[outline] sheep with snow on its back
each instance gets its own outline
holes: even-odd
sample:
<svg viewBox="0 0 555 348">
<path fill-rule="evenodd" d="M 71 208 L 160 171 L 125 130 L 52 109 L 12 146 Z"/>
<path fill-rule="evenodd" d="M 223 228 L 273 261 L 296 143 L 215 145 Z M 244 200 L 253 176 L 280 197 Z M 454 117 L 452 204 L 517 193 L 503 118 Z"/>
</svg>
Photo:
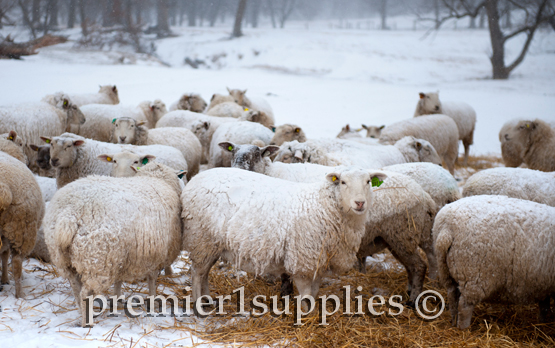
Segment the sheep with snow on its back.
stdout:
<svg viewBox="0 0 555 348">
<path fill-rule="evenodd" d="M 384 127 L 385 129 L 385 125 L 379 126 L 369 126 L 362 124 L 362 128 L 367 130 L 366 138 L 380 139 L 381 131 Z"/>
<path fill-rule="evenodd" d="M 341 132 L 336 136 L 336 138 L 340 139 L 359 138 L 363 137 L 358 133 L 363 129 L 358 129 L 352 130 L 349 125 L 348 123 L 346 126 L 342 128 Z"/>
<path fill-rule="evenodd" d="M 225 102 L 218 104 L 206 112 L 206 114 L 211 116 L 239 118 L 245 110 L 245 108 L 238 104 L 234 102 Z"/>
<path fill-rule="evenodd" d="M 93 174 L 100 175 L 110 175 L 112 168 L 110 164 L 98 160 L 97 156 L 108 153 L 118 153 L 126 150 L 135 152 L 139 154 L 152 154 L 157 157 L 159 162 L 176 170 L 187 170 L 187 164 L 180 151 L 172 147 L 161 145 L 156 145 L 140 146 L 106 143 L 84 138 L 70 133 L 65 133 L 62 136 L 44 139 L 50 141 L 51 147 L 51 164 L 56 170 L 56 177 L 58 189 L 77 179 Z"/>
<path fill-rule="evenodd" d="M 539 303 L 541 321 L 545 321 L 551 314 L 550 298 L 555 288 L 555 279 L 553 275 L 555 267 L 555 208 L 543 204 L 502 196 L 491 196 L 486 195 L 464 198 L 446 206 L 437 214 L 433 229 L 435 253 L 438 261 L 440 282 L 447 290 L 448 300 L 453 326 L 464 329 L 470 326 L 474 307 L 483 301 L 522 304 Z"/>
<path fill-rule="evenodd" d="M 285 272 L 291 276 L 301 296 L 317 295 L 322 277 L 327 273 L 342 273 L 351 269 L 356 259 L 356 251 L 363 235 L 369 206 L 373 200 L 371 185 L 372 178 L 387 179 L 383 173 L 353 168 L 336 173 L 331 173 L 316 183 L 294 183 L 232 168 L 228 169 L 214 169 L 203 172 L 194 177 L 182 192 L 183 212 L 183 249 L 189 251 L 192 264 L 193 301 L 204 295 L 209 295 L 208 273 L 215 262 L 221 257 L 239 269 L 259 275 L 264 274 L 280 276 Z"/>
<path fill-rule="evenodd" d="M 169 260 L 173 261 L 179 254 L 182 240 L 181 205 L 179 197 L 181 190 L 177 177 L 173 169 L 153 161 L 141 168 L 134 177 L 122 178 L 95 176 L 80 179 L 59 190 L 50 203 L 44 221 L 44 235 L 52 261 L 62 276 L 69 280 L 82 318 L 82 326 L 86 324 L 84 304 L 83 300 L 88 296 L 102 294 L 115 284 L 115 295 L 120 298 L 122 281 L 130 282 L 148 278 L 149 295 L 156 296 L 156 280 L 160 269 L 167 266 Z M 107 248 L 106 245 L 118 246 Z"/>
<path fill-rule="evenodd" d="M 114 85 L 105 85 L 99 87 L 98 93 L 92 94 L 81 94 L 69 95 L 74 104 L 80 107 L 84 105 L 91 104 L 106 104 L 115 105 L 120 103 L 117 87 Z"/>
<path fill-rule="evenodd" d="M 235 100 L 233 96 L 229 95 L 213 94 L 211 98 L 210 103 L 206 111 L 207 112 L 209 111 L 216 106 L 222 103 L 228 102 L 232 102 L 235 103 Z"/>
<path fill-rule="evenodd" d="M 113 120 L 112 124 L 112 130 L 111 143 L 139 145 L 154 145 L 156 144 L 170 146 L 179 150 L 187 162 L 188 172 L 187 178 L 189 179 L 199 172 L 202 153 L 202 146 L 195 134 L 186 128 L 168 127 L 149 129 L 144 126 L 144 122 L 139 122 L 131 118 L 124 117 Z"/>
<path fill-rule="evenodd" d="M 509 133 L 513 130 L 516 125 L 518 124 L 519 120 L 512 120 L 505 123 L 501 129 L 499 133 L 499 139 L 501 143 L 501 150 L 503 161 L 506 167 L 516 167 L 520 166 L 523 162 L 522 155 L 522 146 L 511 138 Z"/>
<path fill-rule="evenodd" d="M 20 136 L 23 141 L 24 151 L 28 159 L 30 168 L 33 172 L 37 172 L 38 168 L 35 163 L 37 153 L 29 148 L 29 144 L 37 144 L 41 142 L 40 135 L 59 135 L 67 131 L 71 131 L 73 125 L 73 129 L 78 129 L 85 121 L 85 117 L 79 108 L 73 104 L 67 95 L 58 92 L 57 94 L 45 97 L 42 102 L 19 104 L 0 107 L 0 133 L 7 133 L 13 130 Z"/>
<path fill-rule="evenodd" d="M 519 144 L 522 148 L 522 157 L 525 164 L 531 169 L 549 172 L 555 170 L 555 129 L 551 128 L 549 124 L 539 119 L 533 121 L 529 120 L 521 120 L 509 131 L 509 140 Z"/>
<path fill-rule="evenodd" d="M 269 144 L 274 145 L 280 146 L 286 142 L 298 141 L 300 144 L 307 141 L 306 135 L 302 128 L 296 125 L 290 124 L 284 124 L 275 128 L 274 135 Z"/>
<path fill-rule="evenodd" d="M 222 150 L 218 144 L 226 141 L 238 144 L 251 144 L 260 141 L 263 145 L 268 145 L 273 135 L 272 131 L 257 123 L 242 121 L 221 124 L 214 133 L 210 145 L 210 155 L 209 164 L 211 168 L 220 167 L 230 167 L 231 165 L 232 156 L 229 152 Z"/>
<path fill-rule="evenodd" d="M 26 165 L 28 165 L 28 159 L 25 153 L 22 145 L 19 145 L 22 140 L 17 135 L 15 131 L 11 131 L 7 134 L 0 135 L 0 150 L 15 158 L 20 161 Z"/>
<path fill-rule="evenodd" d="M 188 110 L 194 112 L 202 113 L 206 109 L 207 105 L 206 101 L 198 94 L 192 93 L 188 94 L 183 94 L 178 101 L 174 102 L 170 107 L 169 111 L 180 110 Z"/>
<path fill-rule="evenodd" d="M 555 172 L 545 172 L 523 168 L 494 168 L 481 171 L 471 176 L 467 181 L 463 189 L 463 196 L 467 197 L 481 195 L 501 195 L 535 202 L 552 206 L 555 206 Z"/>
<path fill-rule="evenodd" d="M 247 97 L 246 94 L 247 90 L 242 90 L 236 89 L 230 90 L 228 87 L 227 89 L 230 95 L 234 98 L 234 102 L 242 106 L 251 110 L 262 111 L 271 119 L 273 124 L 275 121 L 273 111 L 271 107 L 265 99 L 257 97 Z"/>
<path fill-rule="evenodd" d="M 458 153 L 458 129 L 456 124 L 450 117 L 443 115 L 431 115 L 424 117 L 418 117 L 397 122 L 386 127 L 381 131 L 380 140 L 380 144 L 393 144 L 405 136 L 414 136 L 415 138 L 428 140 L 446 164 L 449 171 L 453 176 L 454 172 L 454 165 L 457 159 Z"/>
<path fill-rule="evenodd" d="M 463 102 L 441 102 L 439 99 L 439 92 L 434 93 L 419 93 L 420 98 L 418 102 L 414 115 L 414 117 L 423 116 L 434 114 L 442 114 L 448 116 L 454 120 L 457 126 L 459 136 L 459 140 L 462 140 L 465 151 L 464 165 L 467 165 L 469 153 L 469 148 L 473 143 L 473 137 L 476 121 L 476 112 L 471 106 Z"/>
<path fill-rule="evenodd" d="M 34 247 L 37 233 L 44 215 L 44 201 L 39 187 L 31 172 L 24 163 L 0 150 L 0 198 L 0 253 L 2 261 L 2 267 L 1 284 L 8 284 L 8 261 L 11 253 L 12 259 L 12 271 L 15 282 L 15 297 L 20 299 L 24 296 L 21 284 L 22 268 L 22 260 L 30 254 Z"/>
</svg>

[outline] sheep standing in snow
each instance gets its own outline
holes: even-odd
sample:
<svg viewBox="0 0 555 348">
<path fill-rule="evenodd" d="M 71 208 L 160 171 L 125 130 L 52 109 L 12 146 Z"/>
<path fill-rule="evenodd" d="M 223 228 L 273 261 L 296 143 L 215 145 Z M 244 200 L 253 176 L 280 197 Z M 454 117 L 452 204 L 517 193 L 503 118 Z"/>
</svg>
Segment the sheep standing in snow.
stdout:
<svg viewBox="0 0 555 348">
<path fill-rule="evenodd" d="M 239 144 L 251 144 L 256 141 L 261 141 L 264 145 L 268 145 L 273 135 L 271 131 L 257 123 L 240 121 L 236 122 L 231 122 L 220 125 L 213 135 L 210 147 L 210 157 L 209 164 L 211 168 L 218 167 L 230 167 L 231 165 L 232 156 L 229 152 L 222 150 L 218 144 L 222 142 L 227 141 Z"/>
<path fill-rule="evenodd" d="M 275 122 L 273 111 L 271 107 L 265 99 L 257 97 L 247 97 L 246 94 L 247 90 L 242 90 L 236 89 L 230 90 L 228 87 L 228 93 L 234 98 L 234 102 L 246 108 L 253 110 L 262 111 Z"/>
<path fill-rule="evenodd" d="M 550 298 L 555 288 L 555 279 L 553 275 L 555 267 L 555 208 L 529 201 L 499 196 L 476 196 L 462 199 L 445 207 L 437 214 L 433 229 L 440 281 L 447 290 L 449 306 L 453 326 L 464 329 L 470 326 L 474 307 L 482 301 L 496 301 L 523 304 L 539 303 L 541 320 L 545 320 L 548 313 L 551 313 Z"/>
<path fill-rule="evenodd" d="M 34 247 L 37 233 L 44 215 L 44 203 L 40 189 L 31 172 L 24 163 L 0 150 L 0 198 L 0 253 L 2 261 L 2 269 L 1 284 L 8 284 L 8 262 L 10 254 L 12 255 L 12 271 L 15 282 L 15 297 L 20 299 L 24 295 L 21 286 L 22 264 L 23 258 L 30 254 Z"/>
<path fill-rule="evenodd" d="M 524 120 L 517 123 L 510 132 L 509 136 L 509 140 L 519 144 L 522 148 L 522 157 L 525 164 L 531 169 L 543 171 L 555 171 L 555 129 L 551 128 L 549 124 L 541 120 L 537 119 L 533 121 Z"/>
<path fill-rule="evenodd" d="M 44 138 L 51 143 L 51 164 L 56 170 L 56 175 L 57 187 L 59 189 L 71 182 L 83 177 L 94 174 L 99 175 L 110 175 L 112 168 L 109 163 L 101 162 L 96 158 L 100 155 L 110 153 L 118 153 L 126 150 L 135 152 L 139 154 L 151 154 L 157 157 L 158 161 L 176 170 L 187 170 L 187 164 L 180 151 L 172 147 L 161 145 L 140 146 L 115 144 L 100 142 L 91 139 L 87 139 L 68 133 L 58 137 Z"/>
<path fill-rule="evenodd" d="M 286 273 L 291 276 L 301 296 L 311 295 L 316 297 L 322 277 L 326 272 L 341 273 L 350 270 L 356 259 L 355 254 L 363 234 L 369 206 L 373 200 L 371 184 L 373 176 L 384 181 L 386 174 L 364 170 L 347 169 L 339 173 L 331 173 L 317 183 L 294 183 L 232 168 L 228 169 L 214 169 L 200 173 L 191 180 L 182 193 L 183 211 L 182 215 L 184 232 L 183 249 L 189 251 L 192 264 L 193 300 L 209 294 L 208 273 L 215 262 L 221 257 L 239 269 L 258 274 L 271 274 L 277 276 Z"/>
<path fill-rule="evenodd" d="M 191 93 L 189 94 L 183 94 L 178 101 L 173 103 L 170 107 L 169 111 L 180 110 L 188 110 L 194 112 L 202 113 L 206 109 L 207 105 L 206 101 L 198 94 Z"/>
<path fill-rule="evenodd" d="M 453 119 L 457 125 L 459 136 L 459 140 L 462 140 L 465 151 L 464 165 L 467 166 L 469 151 L 469 146 L 473 144 L 473 137 L 476 121 L 476 112 L 471 106 L 463 102 L 441 102 L 439 99 L 439 92 L 435 93 L 419 93 L 420 98 L 418 102 L 414 115 L 414 117 L 423 116 L 434 114 L 441 114 L 446 115 Z"/>
<path fill-rule="evenodd" d="M 77 130 L 85 121 L 85 117 L 79 108 L 71 102 L 68 96 L 58 92 L 57 94 L 45 97 L 42 102 L 20 104 L 0 107 L 0 133 L 6 133 L 13 130 L 24 140 L 24 150 L 29 162 L 29 168 L 34 172 L 38 172 L 38 168 L 35 163 L 37 153 L 29 148 L 29 144 L 37 144 L 41 142 L 40 136 L 45 135 L 59 135 L 67 131 L 71 131 L 73 124 Z"/>
<path fill-rule="evenodd" d="M 59 190 L 50 203 L 44 221 L 44 235 L 52 261 L 62 275 L 69 280 L 82 318 L 82 326 L 86 325 L 83 299 L 90 295 L 104 293 L 114 283 L 116 296 L 121 296 L 121 283 L 125 281 L 132 282 L 148 277 L 149 295 L 156 296 L 156 280 L 160 269 L 172 262 L 180 254 L 182 227 L 180 216 L 181 206 L 179 195 L 181 190 L 177 177 L 172 168 L 153 162 L 144 166 L 134 177 L 120 178 L 92 176 L 78 180 Z M 105 248 L 106 244 L 118 247 Z"/>
<path fill-rule="evenodd" d="M 355 130 L 352 130 L 349 125 L 348 123 L 346 126 L 342 128 L 341 132 L 336 136 L 336 138 L 341 139 L 357 138 L 361 138 L 361 136 L 358 132 L 362 129 Z"/>
<path fill-rule="evenodd" d="M 20 161 L 26 165 L 28 165 L 28 159 L 24 152 L 23 147 L 19 143 L 21 140 L 13 130 L 8 133 L 0 136 L 0 150 L 13 157 Z"/>
<path fill-rule="evenodd" d="M 111 139 L 112 143 L 139 145 L 154 145 L 156 144 L 174 147 L 180 151 L 187 162 L 188 171 L 187 180 L 199 172 L 202 152 L 202 146 L 198 138 L 189 130 L 185 128 L 169 127 L 149 129 L 143 126 L 143 122 L 139 122 L 131 118 L 123 117 L 114 120 L 112 123 L 112 134 Z"/>
<path fill-rule="evenodd" d="M 363 124 L 362 123 L 362 127 L 364 130 L 365 128 L 367 132 L 366 137 L 368 138 L 379 139 L 381 135 L 381 131 L 384 127 L 385 129 L 385 125 L 379 126 L 367 126 Z"/>
<path fill-rule="evenodd" d="M 286 142 L 298 141 L 300 144 L 307 141 L 306 135 L 302 128 L 296 125 L 290 124 L 284 124 L 275 128 L 275 134 L 269 144 L 274 145 L 280 146 Z"/>
<path fill-rule="evenodd" d="M 86 138 L 92 139 L 105 142 L 110 142 L 112 122 L 115 118 L 124 117 L 130 117 L 139 121 L 144 121 L 147 127 L 151 129 L 156 127 L 156 122 L 167 112 L 165 106 L 161 101 L 157 100 L 152 103 L 147 101 L 141 103 L 136 107 L 131 107 L 119 105 L 108 105 L 94 104 L 82 106 L 82 110 L 88 120 L 81 127 L 78 134 Z"/>
<path fill-rule="evenodd" d="M 512 120 L 505 123 L 501 129 L 499 133 L 499 139 L 501 143 L 501 150 L 503 161 L 506 167 L 516 167 L 520 166 L 523 162 L 522 155 L 522 146 L 513 139 L 510 140 L 510 133 L 514 128 L 518 124 L 519 120 Z"/>
<path fill-rule="evenodd" d="M 380 139 L 380 143 L 385 144 L 392 144 L 406 136 L 411 136 L 429 141 L 446 164 L 449 171 L 453 176 L 454 172 L 454 165 L 457 159 L 458 153 L 458 143 L 459 135 L 457 125 L 450 117 L 443 115 L 432 115 L 430 116 L 414 118 L 401 121 L 385 127 L 381 132 Z"/>
<path fill-rule="evenodd" d="M 467 181 L 463 189 L 463 196 L 467 197 L 481 195 L 501 195 L 535 202 L 552 206 L 555 206 L 555 172 L 544 172 L 522 168 L 494 168 L 481 171 L 471 176 Z"/>
<path fill-rule="evenodd" d="M 114 85 L 105 85 L 99 87 L 99 92 L 94 94 L 84 94 L 70 95 L 72 102 L 79 107 L 89 104 L 108 104 L 115 105 L 120 103 L 117 87 Z"/>
</svg>

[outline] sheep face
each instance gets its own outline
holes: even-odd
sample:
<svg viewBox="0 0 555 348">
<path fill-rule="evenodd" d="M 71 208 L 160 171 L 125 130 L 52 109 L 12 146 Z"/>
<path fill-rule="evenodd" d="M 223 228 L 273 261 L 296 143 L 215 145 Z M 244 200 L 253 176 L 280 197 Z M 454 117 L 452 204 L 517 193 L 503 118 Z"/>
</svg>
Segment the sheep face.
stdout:
<svg viewBox="0 0 555 348">
<path fill-rule="evenodd" d="M 137 140 L 137 135 L 138 127 L 142 126 L 146 122 L 138 122 L 134 119 L 129 117 L 124 117 L 116 119 L 112 122 L 112 142 L 122 144 L 135 144 Z"/>
<path fill-rule="evenodd" d="M 345 139 L 357 137 L 362 137 L 357 133 L 362 129 L 351 129 L 349 124 L 346 125 L 346 126 L 342 128 L 341 132 L 336 136 L 336 138 Z"/>
<path fill-rule="evenodd" d="M 37 152 L 37 156 L 36 163 L 38 167 L 44 170 L 48 170 L 51 169 L 50 160 L 50 150 L 51 146 L 50 145 L 46 145 L 38 146 L 31 144 L 30 147 L 33 150 Z"/>
<path fill-rule="evenodd" d="M 381 134 L 381 130 L 386 127 L 384 126 L 386 125 L 378 126 L 367 126 L 363 124 L 362 127 L 363 128 L 367 130 L 367 132 L 366 137 L 370 138 L 374 138 L 379 139 Z"/>
<path fill-rule="evenodd" d="M 265 112 L 261 111 L 250 110 L 244 113 L 244 120 L 252 122 L 259 123 L 270 129 L 274 128 L 273 127 L 273 121 L 269 118 Z"/>
<path fill-rule="evenodd" d="M 187 95 L 183 95 L 178 102 L 177 109 L 184 110 L 189 110 L 195 112 L 202 113 L 206 109 L 207 105 L 206 101 L 198 94 L 191 94 Z"/>
<path fill-rule="evenodd" d="M 153 161 L 156 157 L 151 155 L 139 155 L 135 153 L 126 151 L 120 153 L 108 155 L 101 155 L 97 158 L 105 162 L 112 163 L 111 177 L 131 177 L 135 175 L 143 166 Z"/>
<path fill-rule="evenodd" d="M 430 162 L 438 165 L 442 165 L 442 160 L 433 146 L 427 141 L 423 139 L 415 139 L 413 146 L 418 153 L 420 162 Z"/>
<path fill-rule="evenodd" d="M 231 167 L 232 167 L 264 174 L 265 166 L 264 158 L 269 157 L 279 150 L 279 147 L 270 145 L 263 147 L 259 147 L 255 145 L 243 144 L 245 145 L 239 145 L 229 142 L 223 142 L 218 144 L 223 150 L 232 153 L 233 157 Z"/>
<path fill-rule="evenodd" d="M 236 103 L 244 107 L 248 107 L 250 105 L 247 105 L 245 95 L 247 91 L 248 90 L 242 90 L 236 89 L 230 90 L 228 87 L 227 89 L 231 97 L 232 96 L 234 99 L 235 103 Z"/>
<path fill-rule="evenodd" d="M 105 86 L 100 86 L 99 91 L 99 93 L 102 93 L 108 95 L 111 100 L 114 101 L 114 104 L 119 104 L 119 96 L 117 88 L 115 85 L 103 85 Z"/>
<path fill-rule="evenodd" d="M 419 103 L 420 109 L 422 115 L 431 114 L 442 114 L 442 108 L 441 103 L 439 99 L 439 93 L 437 92 L 435 93 L 419 93 L 420 98 Z"/>
<path fill-rule="evenodd" d="M 291 124 L 285 124 L 280 126 L 275 129 L 275 134 L 271 140 L 269 145 L 274 145 L 281 146 L 283 143 L 293 141 L 295 140 L 299 142 L 306 142 L 306 136 L 303 130 L 299 127 L 295 125 Z"/>
<path fill-rule="evenodd" d="M 50 145 L 50 163 L 52 167 L 59 168 L 67 168 L 73 166 L 77 158 L 77 148 L 85 143 L 84 140 L 70 138 L 56 137 L 52 138 L 42 137 L 40 138 Z"/>
<path fill-rule="evenodd" d="M 524 158 L 527 151 L 532 145 L 547 142 L 549 137 L 555 137 L 555 131 L 544 121 L 537 119 L 533 121 L 527 120 L 520 121 L 506 136 L 506 140 L 514 142 L 522 146 L 522 152 L 521 156 Z"/>
<path fill-rule="evenodd" d="M 372 178 L 377 177 L 381 182 L 388 176 L 380 172 L 371 172 L 361 169 L 350 169 L 339 173 L 330 173 L 325 177 L 335 187 L 336 197 L 342 211 L 346 213 L 352 212 L 358 215 L 362 215 L 367 213 L 368 207 L 372 202 L 373 197 L 372 184 Z"/>
<path fill-rule="evenodd" d="M 153 121 L 154 119 L 154 124 L 159 121 L 159 119 L 163 116 L 168 112 L 166 106 L 161 100 L 158 99 L 149 105 L 152 116 Z"/>
<path fill-rule="evenodd" d="M 282 145 L 274 160 L 275 161 L 286 163 L 303 163 L 307 162 L 308 158 L 308 154 L 306 150 L 298 146 L 300 142 L 296 141 L 291 141 L 293 142 L 287 143 Z"/>
</svg>

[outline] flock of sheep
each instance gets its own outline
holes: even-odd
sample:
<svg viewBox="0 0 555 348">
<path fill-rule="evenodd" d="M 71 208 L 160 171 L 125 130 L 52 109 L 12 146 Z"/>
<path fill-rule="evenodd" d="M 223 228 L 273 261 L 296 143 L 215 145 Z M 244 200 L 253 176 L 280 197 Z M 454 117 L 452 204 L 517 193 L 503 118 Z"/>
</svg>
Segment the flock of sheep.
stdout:
<svg viewBox="0 0 555 348">
<path fill-rule="evenodd" d="M 21 286 L 22 260 L 29 255 L 54 264 L 61 275 L 69 280 L 85 326 L 83 297 L 107 292 L 113 284 L 116 296 L 121 296 L 121 283 L 148 279 L 149 295 L 156 295 L 156 279 L 163 268 L 166 275 L 182 250 L 190 253 L 193 300 L 209 293 L 208 272 L 219 258 L 239 269 L 259 275 L 282 277 L 282 296 L 292 294 L 294 281 L 300 295 L 317 296 L 322 277 L 343 273 L 355 267 L 365 273 L 365 258 L 387 248 L 406 269 L 410 307 L 422 291 L 426 272 L 446 288 L 454 326 L 469 327 L 474 306 L 481 301 L 539 302 L 541 320 L 551 319 L 550 296 L 555 294 L 555 130 L 542 120 L 509 121 L 499 133 L 504 161 L 508 167 L 523 165 L 528 168 L 500 168 L 481 171 L 468 180 L 461 194 L 453 175 L 460 139 L 465 149 L 466 166 L 477 115 L 466 103 L 441 103 L 437 93 L 421 93 L 414 117 L 386 126 L 364 126 L 366 138 L 346 125 L 336 139 L 309 139 L 300 126 L 289 124 L 277 125 L 271 108 L 265 100 L 247 97 L 246 90 L 229 90 L 229 95 L 213 95 L 209 105 L 197 94 L 186 94 L 167 111 L 163 101 L 144 102 L 135 107 L 121 106 L 116 86 L 101 86 L 99 93 L 86 95 L 52 94 L 35 103 L 0 106 L 0 251 L 2 258 L 2 284 L 8 284 L 8 259 L 11 253 L 16 298 L 25 296 Z M 200 171 L 201 164 L 208 164 L 208 170 Z"/>
</svg>

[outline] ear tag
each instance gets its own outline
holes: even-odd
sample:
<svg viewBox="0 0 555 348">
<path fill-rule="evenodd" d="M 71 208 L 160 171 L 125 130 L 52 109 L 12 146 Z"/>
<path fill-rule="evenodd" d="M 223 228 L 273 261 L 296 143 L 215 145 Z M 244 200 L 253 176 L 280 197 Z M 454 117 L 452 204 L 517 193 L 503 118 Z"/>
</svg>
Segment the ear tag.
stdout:
<svg viewBox="0 0 555 348">
<path fill-rule="evenodd" d="M 13 136 L 10 136 L 9 138 L 8 136 L 8 140 L 13 140 Z"/>
<path fill-rule="evenodd" d="M 337 179 L 337 177 L 335 176 L 334 177 L 333 175 L 332 180 L 334 183 Z"/>
<path fill-rule="evenodd" d="M 44 141 L 47 143 L 48 145 L 51 141 L 48 139 Z"/>
<path fill-rule="evenodd" d="M 295 131 L 297 133 L 301 132 L 300 131 L 300 128 L 296 128 Z"/>
<path fill-rule="evenodd" d="M 177 175 L 179 179 L 182 179 L 185 174 L 186 173 L 181 173 Z"/>
<path fill-rule="evenodd" d="M 249 111 L 249 109 L 247 108 L 245 108 L 244 111 Z"/>
<path fill-rule="evenodd" d="M 117 118 L 115 118 L 112 120 L 112 124 L 114 124 L 116 122 Z"/>
<path fill-rule="evenodd" d="M 110 157 L 106 157 L 106 160 L 110 162 L 112 161 L 112 158 Z"/>
<path fill-rule="evenodd" d="M 67 106 L 68 104 L 67 100 L 65 100 L 63 104 L 63 106 Z"/>
<path fill-rule="evenodd" d="M 229 145 L 228 148 L 229 151 L 233 151 L 233 146 Z"/>
<path fill-rule="evenodd" d="M 275 134 L 276 128 L 277 127 L 272 127 L 272 132 L 274 132 Z"/>
<path fill-rule="evenodd" d="M 526 127 L 529 128 L 531 126 L 528 124 L 526 124 Z"/>
<path fill-rule="evenodd" d="M 140 167 L 137 167 L 136 169 L 137 171 L 140 170 Z"/>
<path fill-rule="evenodd" d="M 142 164 L 145 165 L 149 162 L 149 159 L 148 158 L 144 158 L 142 161 Z"/>
<path fill-rule="evenodd" d="M 379 187 L 383 182 L 381 179 L 380 181 L 378 177 L 373 177 L 372 180 L 372 187 Z"/>
</svg>

